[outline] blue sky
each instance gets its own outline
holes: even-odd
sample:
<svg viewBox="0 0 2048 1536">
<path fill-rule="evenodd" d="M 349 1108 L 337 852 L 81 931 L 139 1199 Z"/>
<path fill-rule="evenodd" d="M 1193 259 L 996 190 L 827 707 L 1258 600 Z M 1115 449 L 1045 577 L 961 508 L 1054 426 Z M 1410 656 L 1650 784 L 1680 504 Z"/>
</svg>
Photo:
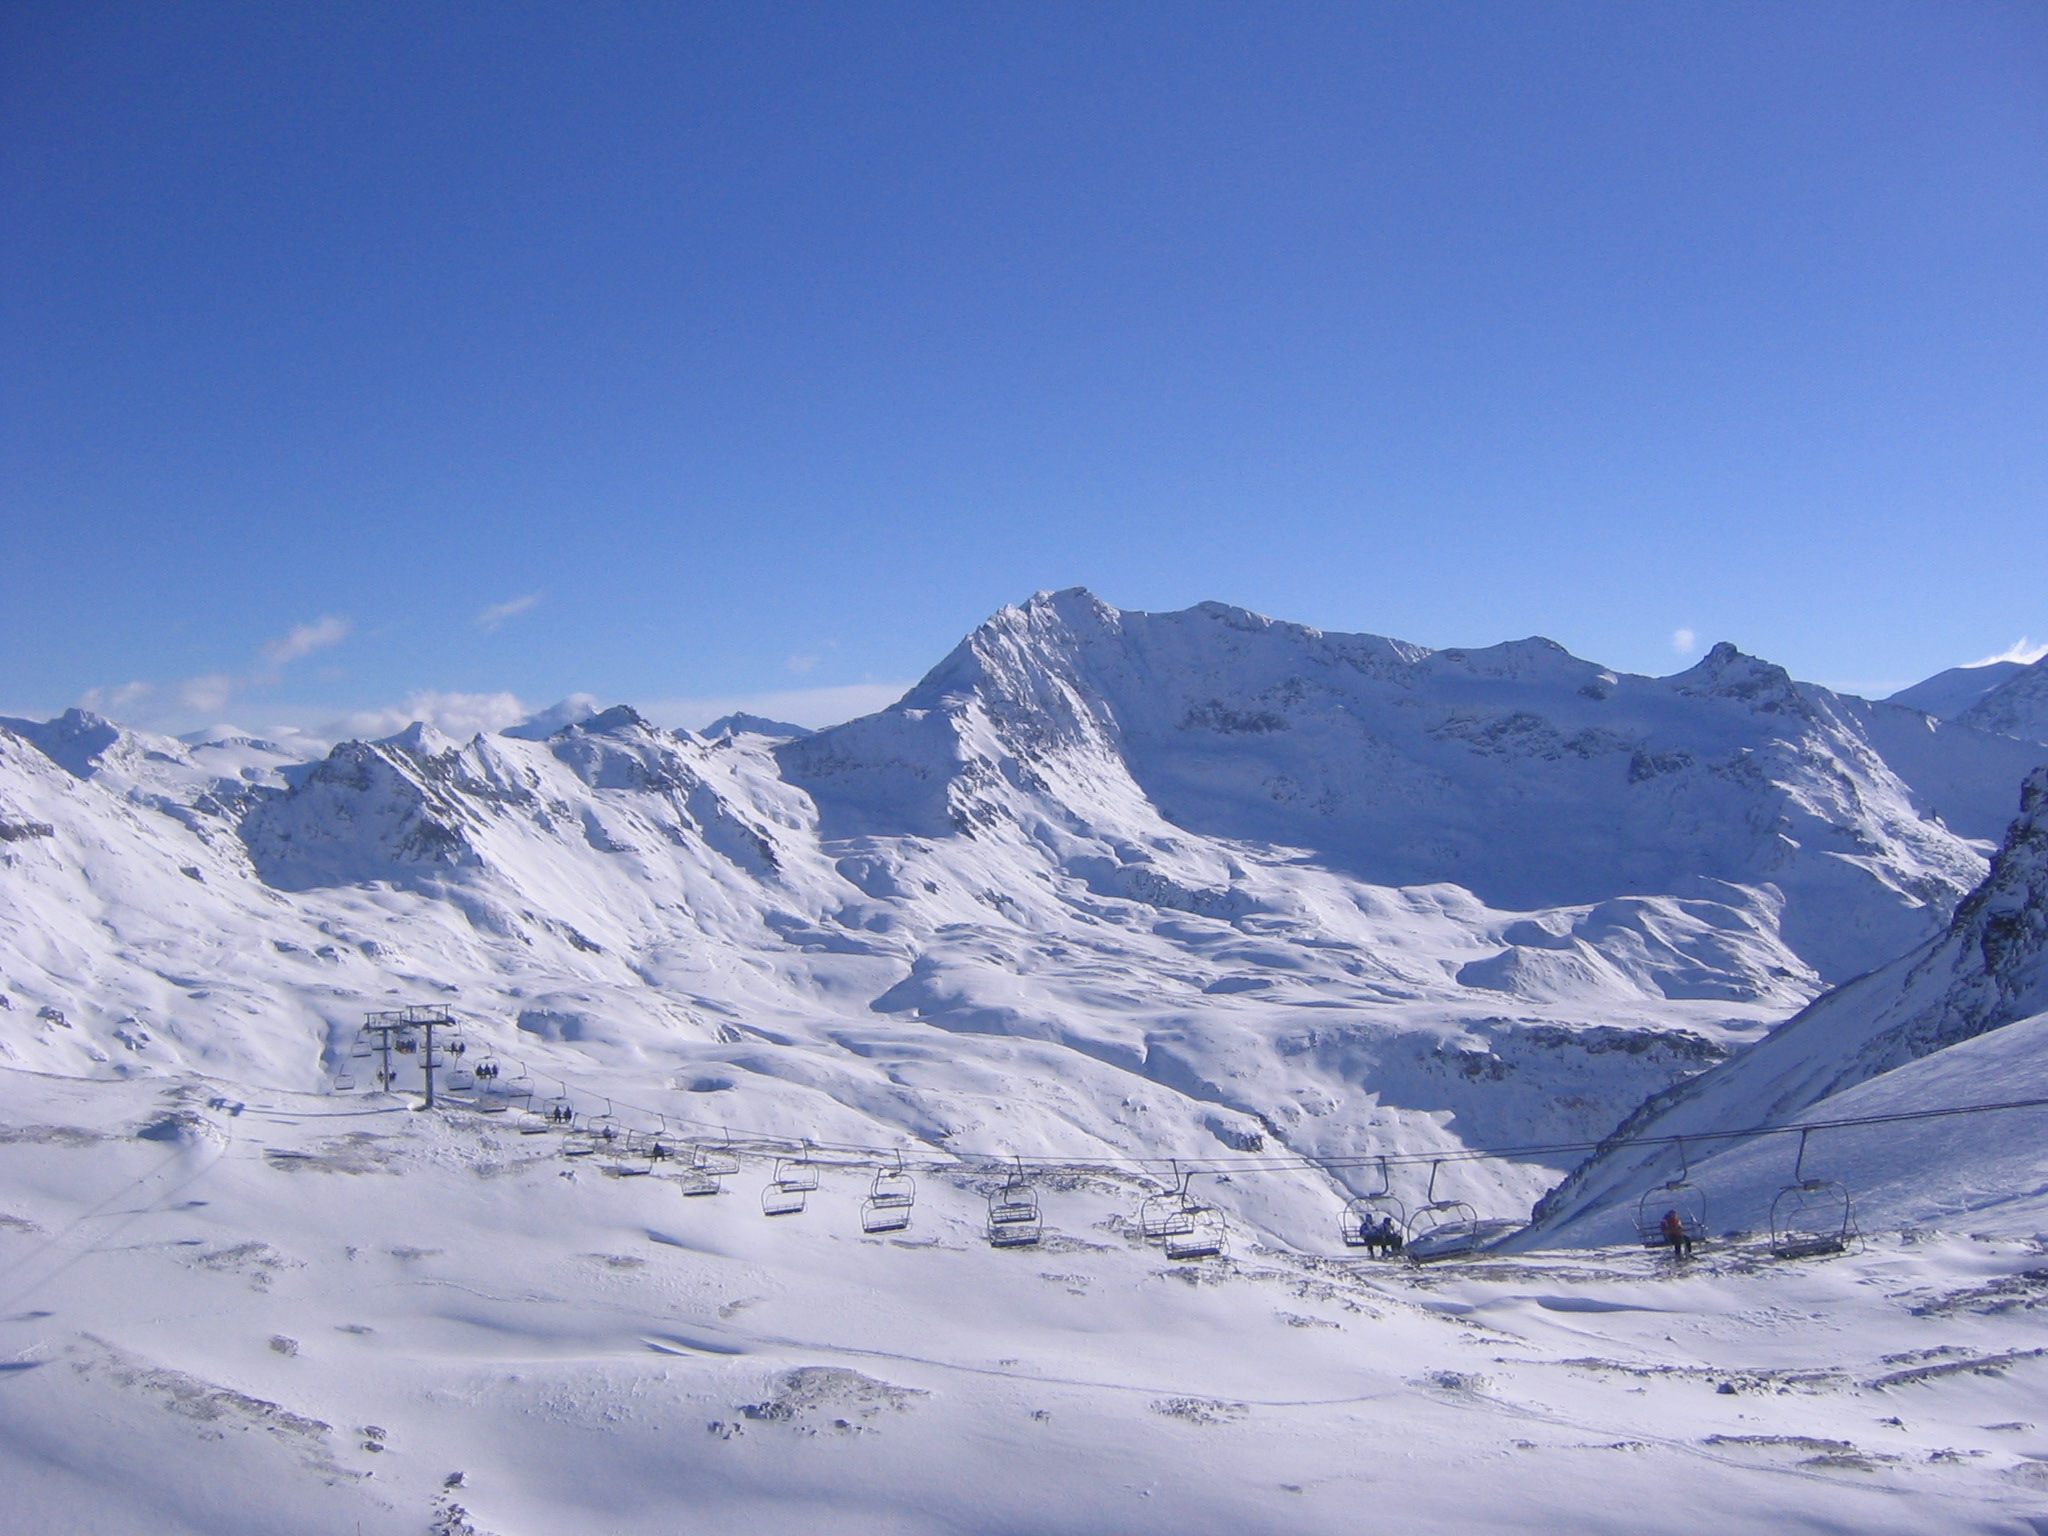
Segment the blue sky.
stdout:
<svg viewBox="0 0 2048 1536">
<path fill-rule="evenodd" d="M 2035 4 L 1407 4 L 421 3 L 106 4 L 13 0 L 0 33 L 0 708 L 45 714 L 87 697 L 142 723 L 312 724 L 432 695 L 484 713 L 582 691 L 690 715 L 733 699 L 826 719 L 918 675 L 991 609 L 1042 588 L 1085 584 L 1119 606 L 1160 609 L 1216 597 L 1294 620 L 1451 646 L 1543 633 L 1613 666 L 1667 673 L 1721 637 L 1833 683 L 1885 689 L 2048 633 L 2048 11 Z"/>
</svg>

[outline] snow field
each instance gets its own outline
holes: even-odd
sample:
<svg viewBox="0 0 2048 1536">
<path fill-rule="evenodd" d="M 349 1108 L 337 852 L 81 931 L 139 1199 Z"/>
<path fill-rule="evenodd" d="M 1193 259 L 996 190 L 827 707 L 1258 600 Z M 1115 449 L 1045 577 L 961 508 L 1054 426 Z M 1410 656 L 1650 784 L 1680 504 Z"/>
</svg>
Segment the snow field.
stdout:
<svg viewBox="0 0 2048 1536">
<path fill-rule="evenodd" d="M 769 1220 L 754 1201 L 770 1166 L 751 1161 L 719 1197 L 687 1198 L 664 1176 L 619 1178 L 495 1117 L 270 1094 L 243 1107 L 214 1083 L 63 1084 L 7 1072 L 0 1266 L 0 1456 L 27 1530 L 396 1533 L 442 1528 L 523 1533 L 1361 1531 L 1956 1531 L 2024 1533 L 2048 1516 L 2048 1433 L 2038 1427 L 2048 1334 L 2041 1242 L 1883 1236 L 1829 1264 L 1777 1265 L 1750 1248 L 1710 1251 L 1682 1274 L 1644 1250 L 1606 1249 L 1413 1269 L 1345 1260 L 1322 1254 L 1267 1249 L 1239 1228 L 1231 1258 L 1174 1266 L 1129 1232 L 1140 1189 L 1098 1177 L 1042 1189 L 1049 1237 L 1038 1249 L 992 1251 L 981 1238 L 984 1179 L 924 1178 L 908 1231 L 863 1239 L 855 1216 L 866 1173 L 831 1169 L 803 1215 Z"/>
</svg>

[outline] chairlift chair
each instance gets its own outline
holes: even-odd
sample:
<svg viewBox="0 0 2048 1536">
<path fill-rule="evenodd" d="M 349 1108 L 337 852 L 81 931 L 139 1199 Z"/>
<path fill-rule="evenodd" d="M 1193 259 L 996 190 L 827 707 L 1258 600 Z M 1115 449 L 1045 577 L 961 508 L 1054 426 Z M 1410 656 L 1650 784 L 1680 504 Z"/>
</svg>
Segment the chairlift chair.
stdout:
<svg viewBox="0 0 2048 1536">
<path fill-rule="evenodd" d="M 1781 1189 L 1771 1205 L 1771 1251 L 1776 1258 L 1791 1260 L 1818 1257 L 1844 1252 L 1857 1234 L 1851 1197 L 1846 1186 L 1835 1180 L 1804 1175 L 1803 1162 L 1809 1131 L 1802 1129 L 1793 1182 Z"/>
<path fill-rule="evenodd" d="M 778 1180 L 771 1180 L 761 1191 L 761 1208 L 764 1216 L 775 1217 L 802 1213 L 807 1207 L 808 1189 L 786 1185 Z"/>
<path fill-rule="evenodd" d="M 863 1201 L 860 1214 L 862 1231 L 867 1234 L 878 1234 L 903 1230 L 908 1227 L 911 1217 L 911 1207 L 908 1201 L 899 1204 L 883 1205 L 872 1195 Z"/>
<path fill-rule="evenodd" d="M 467 1091 L 476 1088 L 476 1078 L 474 1072 L 466 1067 L 457 1064 L 448 1071 L 445 1081 L 445 1087 L 455 1091 Z"/>
<path fill-rule="evenodd" d="M 677 1177 L 678 1188 L 683 1195 L 694 1197 L 717 1195 L 722 1192 L 723 1166 L 711 1160 L 702 1146 L 692 1148 L 691 1164 L 682 1170 Z"/>
<path fill-rule="evenodd" d="M 799 1195 L 816 1190 L 820 1186 L 817 1165 L 811 1161 L 807 1142 L 803 1151 L 798 1157 L 778 1159 L 775 1168 L 774 1185 L 781 1190 Z M 802 1202 L 798 1201 L 798 1209 L 802 1209 Z"/>
<path fill-rule="evenodd" d="M 1147 1197 L 1140 1205 L 1140 1232 L 1146 1241 L 1162 1241 L 1191 1234 L 1194 1230 L 1196 1214 L 1201 1208 L 1188 1193 L 1193 1172 L 1182 1174 L 1174 1163 L 1175 1188 Z"/>
<path fill-rule="evenodd" d="M 988 1220 L 991 1225 L 1021 1225 L 1038 1222 L 1040 1218 L 1040 1207 L 1036 1189 L 1025 1177 L 1020 1160 L 1016 1168 L 1003 1185 L 988 1194 Z"/>
<path fill-rule="evenodd" d="M 1035 1215 L 1028 1219 L 1009 1218 L 999 1222 L 991 1212 L 986 1230 L 987 1242 L 994 1248 L 1028 1247 L 1037 1245 L 1043 1237 L 1043 1222 Z"/>
<path fill-rule="evenodd" d="M 739 1173 L 741 1164 L 728 1131 L 723 1140 L 716 1147 L 699 1143 L 695 1149 L 696 1166 L 706 1175 L 715 1179 Z"/>
<path fill-rule="evenodd" d="M 872 1180 L 867 1202 L 879 1210 L 906 1210 L 915 1204 L 916 1182 L 903 1166 L 899 1152 L 894 1169 L 878 1169 Z"/>
<path fill-rule="evenodd" d="M 1225 1251 L 1227 1231 L 1222 1213 L 1213 1208 L 1196 1206 L 1189 1213 L 1189 1226 L 1186 1231 L 1168 1235 L 1165 1240 L 1165 1256 L 1171 1260 L 1197 1260 L 1221 1255 Z"/>
<path fill-rule="evenodd" d="M 1645 1191 L 1638 1201 L 1634 1222 L 1643 1247 L 1654 1248 L 1670 1246 L 1672 1241 L 1666 1230 L 1666 1216 L 1675 1215 L 1688 1242 L 1703 1242 L 1707 1229 L 1705 1195 L 1689 1178 L 1689 1162 L 1682 1138 L 1677 1143 L 1681 1159 L 1681 1169 L 1678 1177 Z"/>
<path fill-rule="evenodd" d="M 1480 1223 L 1475 1209 L 1467 1202 L 1453 1198 L 1437 1200 L 1433 1193 L 1440 1163 L 1433 1163 L 1427 1202 L 1412 1214 L 1410 1236 L 1403 1250 L 1412 1263 L 1466 1256 L 1478 1247 L 1481 1236 Z"/>
<path fill-rule="evenodd" d="M 1381 1190 L 1349 1199 L 1340 1215 L 1340 1237 L 1346 1247 L 1368 1249 L 1389 1258 L 1401 1251 L 1409 1235 L 1405 1204 L 1392 1194 L 1387 1159 L 1380 1158 Z"/>
<path fill-rule="evenodd" d="M 1017 1169 L 1001 1186 L 987 1193 L 987 1239 L 991 1246 L 1001 1248 L 1034 1246 L 1041 1240 L 1043 1228 L 1037 1192 L 1026 1178 L 1019 1161 Z"/>
<path fill-rule="evenodd" d="M 333 1079 L 335 1091 L 345 1093 L 354 1091 L 357 1085 L 356 1076 L 344 1067 L 337 1071 Z"/>
</svg>

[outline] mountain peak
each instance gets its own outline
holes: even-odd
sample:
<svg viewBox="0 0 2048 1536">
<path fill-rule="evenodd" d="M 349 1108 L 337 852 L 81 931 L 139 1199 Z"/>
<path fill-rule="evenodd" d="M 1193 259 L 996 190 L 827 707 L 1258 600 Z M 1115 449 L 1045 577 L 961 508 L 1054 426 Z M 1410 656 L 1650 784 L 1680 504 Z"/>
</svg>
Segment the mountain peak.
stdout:
<svg viewBox="0 0 2048 1536">
<path fill-rule="evenodd" d="M 1742 651 L 1731 642 L 1719 642 L 1693 667 L 1676 675 L 1673 682 L 1680 692 L 1701 697 L 1718 697 L 1739 701 L 1766 712 L 1776 712 L 1800 705 L 1802 691 L 1785 668 Z"/>
<path fill-rule="evenodd" d="M 396 748 L 419 757 L 438 757 L 456 749 L 457 743 L 430 723 L 416 720 L 392 735 L 380 739 L 373 744 Z"/>
<path fill-rule="evenodd" d="M 54 719 L 38 722 L 25 719 L 0 719 L 0 724 L 22 736 L 75 778 L 89 779 L 99 767 L 102 756 L 122 739 L 122 728 L 90 710 L 73 707 Z"/>
<path fill-rule="evenodd" d="M 809 728 L 742 711 L 736 711 L 720 717 L 700 729 L 697 734 L 709 740 L 732 737 L 742 734 L 754 734 L 781 739 L 798 739 L 814 733 Z"/>
</svg>

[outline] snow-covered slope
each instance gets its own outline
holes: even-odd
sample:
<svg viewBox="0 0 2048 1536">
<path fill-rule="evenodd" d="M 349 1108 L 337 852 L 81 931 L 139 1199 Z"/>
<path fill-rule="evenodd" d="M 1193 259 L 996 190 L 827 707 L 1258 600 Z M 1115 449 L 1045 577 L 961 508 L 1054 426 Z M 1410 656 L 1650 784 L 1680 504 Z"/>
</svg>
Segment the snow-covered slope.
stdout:
<svg viewBox="0 0 2048 1536">
<path fill-rule="evenodd" d="M 1995 732 L 2037 743 L 2048 743 L 2048 657 L 2021 670 L 1981 696 L 1958 717 L 1958 722 L 1981 730 Z"/>
<path fill-rule="evenodd" d="M 1889 696 L 1887 702 L 1911 708 L 1940 719 L 1951 719 L 1961 714 L 1986 694 L 2025 669 L 2026 664 L 2018 661 L 1994 661 L 1979 665 L 1950 668 Z"/>
<path fill-rule="evenodd" d="M 2048 988 L 2048 768 L 2026 781 L 2020 810 L 1986 880 L 1959 908 L 1943 936 L 1825 996 L 1739 1058 L 1663 1093 L 1631 1117 L 1616 1138 L 1695 1136 L 1741 1129 L 2048 1095 Z M 1983 1159 L 1984 1147 L 2023 1149 L 2037 1142 L 2038 1123 L 2012 1115 L 1826 1134 L 1827 1143 L 1853 1166 L 1884 1166 L 1903 1176 L 1910 1189 L 1894 1189 L 1889 1206 L 1929 1220 L 1941 1211 L 1940 1190 L 1954 1185 L 2019 1191 L 2034 1199 L 2037 1156 L 2024 1152 L 2025 1178 L 2004 1178 Z M 1524 1242 L 1597 1238 L 1621 1232 L 1636 1189 L 1677 1164 L 1673 1150 L 1621 1145 L 1583 1166 L 1545 1202 L 1544 1215 Z M 1785 1137 L 1714 1156 L 1698 1176 L 1730 1192 L 1743 1221 L 1754 1222 L 1767 1192 L 1754 1176 L 1757 1166 L 1790 1167 Z M 1873 1165 L 1864 1154 L 1882 1148 L 1886 1155 Z"/>
<path fill-rule="evenodd" d="M 1709 1250 L 1682 1274 L 1640 1249 L 1411 1270 L 1262 1247 L 1240 1230 L 1230 1256 L 1173 1265 L 1132 1229 L 1142 1185 L 1096 1174 L 1045 1180 L 1041 1246 L 996 1251 L 981 1236 L 986 1176 L 924 1173 L 908 1229 L 863 1236 L 856 1218 L 868 1171 L 827 1166 L 805 1212 L 764 1220 L 756 1199 L 772 1165 L 753 1158 L 716 1198 L 684 1198 L 665 1171 L 632 1177 L 508 1116 L 412 1113 L 390 1101 L 263 1093 L 192 1077 L 93 1082 L 0 1072 L 0 1529 L 105 1536 L 946 1536 L 1344 1536 L 1387 1528 L 1423 1536 L 1840 1536 L 2026 1536 L 2048 1520 L 2040 1405 L 2048 1332 L 2039 1244 L 1954 1236 L 1884 1237 L 1838 1264 L 1761 1266 L 1753 1249 Z"/>
</svg>

